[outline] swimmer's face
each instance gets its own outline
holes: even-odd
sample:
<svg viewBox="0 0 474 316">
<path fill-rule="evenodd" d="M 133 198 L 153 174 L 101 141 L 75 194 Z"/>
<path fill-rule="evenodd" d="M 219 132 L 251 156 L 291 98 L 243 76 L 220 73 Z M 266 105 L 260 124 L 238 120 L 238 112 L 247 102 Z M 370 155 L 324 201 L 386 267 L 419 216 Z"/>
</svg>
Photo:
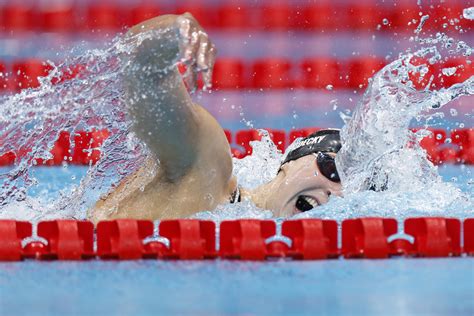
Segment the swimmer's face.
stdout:
<svg viewBox="0 0 474 316">
<path fill-rule="evenodd" d="M 319 206 L 328 202 L 330 195 L 342 196 L 342 187 L 340 182 L 328 179 L 335 174 L 328 177 L 324 175 L 328 170 L 321 171 L 317 162 L 317 155 L 308 155 L 284 164 L 281 169 L 275 180 L 275 184 L 267 199 L 267 208 L 273 210 L 275 215 L 281 217 L 288 217 L 308 210 Z M 330 160 L 336 156 L 332 153 L 326 153 L 323 159 Z"/>
</svg>

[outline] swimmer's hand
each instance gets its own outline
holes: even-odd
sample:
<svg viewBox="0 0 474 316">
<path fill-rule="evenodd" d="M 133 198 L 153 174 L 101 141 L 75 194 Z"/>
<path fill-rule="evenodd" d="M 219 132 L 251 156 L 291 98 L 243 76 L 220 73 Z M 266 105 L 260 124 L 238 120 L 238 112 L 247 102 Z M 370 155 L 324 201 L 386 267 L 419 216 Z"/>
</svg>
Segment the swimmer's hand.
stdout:
<svg viewBox="0 0 474 316">
<path fill-rule="evenodd" d="M 205 90 L 210 88 L 212 84 L 212 76 L 216 55 L 216 50 L 215 46 L 210 40 L 208 35 L 195 19 L 190 13 L 186 13 L 177 17 L 174 25 L 178 28 L 179 40 L 180 61 L 186 66 L 186 71 L 184 75 L 184 79 L 188 88 L 193 91 L 197 88 L 197 79 L 200 72 L 202 75 Z"/>
</svg>

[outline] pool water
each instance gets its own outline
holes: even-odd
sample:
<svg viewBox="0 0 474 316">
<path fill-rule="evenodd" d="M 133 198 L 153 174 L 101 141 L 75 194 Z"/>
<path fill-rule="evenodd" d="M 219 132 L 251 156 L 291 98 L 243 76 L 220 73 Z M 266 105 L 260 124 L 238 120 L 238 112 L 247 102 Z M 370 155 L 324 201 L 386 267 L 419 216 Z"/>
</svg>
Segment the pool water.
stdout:
<svg viewBox="0 0 474 316">
<path fill-rule="evenodd" d="M 107 314 L 136 315 L 326 315 L 474 315 L 474 258 L 452 258 L 445 259 L 330 260 L 303 262 L 284 262 L 180 261 L 141 261 L 39 262 L 29 261 L 18 263 L 0 263 L 0 315 L 7 315 L 103 315 Z"/>
<path fill-rule="evenodd" d="M 0 315 L 61 315 L 65 313 L 79 315 L 100 315 L 109 314 L 132 315 L 250 315 L 254 314 L 269 315 L 380 315 L 407 314 L 426 315 L 472 315 L 474 311 L 474 257 L 469 257 L 436 259 L 415 259 L 395 258 L 384 260 L 347 260 L 343 259 L 301 262 L 292 261 L 248 262 L 219 260 L 213 261 L 163 261 L 149 260 L 127 261 L 48 262 L 28 261 L 13 263 L 0 263 Z M 87 171 L 86 167 L 71 166 L 34 168 L 34 175 L 41 184 L 29 193 L 36 196 L 48 191 L 52 199 L 58 190 L 78 183 Z M 464 191 L 473 196 L 472 182 L 474 166 L 444 165 L 439 170 L 445 181 L 452 181 Z"/>
</svg>

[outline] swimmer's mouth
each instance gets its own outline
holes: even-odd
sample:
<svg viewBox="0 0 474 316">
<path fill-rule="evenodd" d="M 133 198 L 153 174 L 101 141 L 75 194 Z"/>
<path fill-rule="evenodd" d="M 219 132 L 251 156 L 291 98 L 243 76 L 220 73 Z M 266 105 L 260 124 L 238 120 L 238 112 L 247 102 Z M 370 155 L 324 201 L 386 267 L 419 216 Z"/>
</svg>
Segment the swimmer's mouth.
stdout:
<svg viewBox="0 0 474 316">
<path fill-rule="evenodd" d="M 310 196 L 304 195 L 299 195 L 298 197 L 295 205 L 296 209 L 302 212 L 305 212 L 310 210 L 317 206 L 321 205 L 320 204 L 316 199 Z"/>
</svg>

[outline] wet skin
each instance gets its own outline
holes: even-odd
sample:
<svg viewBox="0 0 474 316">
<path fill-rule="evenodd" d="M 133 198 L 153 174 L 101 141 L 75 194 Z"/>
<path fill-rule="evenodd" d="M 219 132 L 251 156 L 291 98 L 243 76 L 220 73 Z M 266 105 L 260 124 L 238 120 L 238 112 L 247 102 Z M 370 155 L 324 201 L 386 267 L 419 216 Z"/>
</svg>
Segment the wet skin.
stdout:
<svg viewBox="0 0 474 316">
<path fill-rule="evenodd" d="M 274 179 L 261 187 L 256 189 L 251 195 L 253 200 L 267 209 L 273 210 L 274 216 L 285 217 L 294 215 L 302 212 L 297 206 L 298 198 L 302 197 L 314 207 L 327 203 L 331 195 L 342 196 L 342 188 L 341 183 L 331 181 L 322 174 L 317 164 L 315 155 L 308 155 L 289 162 L 282 166 L 280 171 Z M 331 154 L 334 158 L 336 154 Z"/>
<path fill-rule="evenodd" d="M 170 15 L 156 17 L 131 28 L 127 35 L 133 41 L 138 36 L 158 30 L 161 35 L 153 36 L 137 42 L 134 48 L 123 58 L 129 66 L 123 77 L 128 113 L 133 123 L 133 131 L 149 149 L 150 155 L 143 167 L 125 179 L 94 206 L 89 213 L 90 219 L 96 222 L 100 220 L 122 218 L 158 219 L 188 217 L 198 212 L 213 210 L 220 204 L 227 203 L 238 184 L 232 173 L 232 160 L 229 146 L 222 128 L 215 119 L 201 106 L 193 103 L 188 91 L 195 88 L 198 75 L 202 75 L 205 87 L 210 87 L 216 52 L 215 47 L 204 30 L 189 13 L 180 16 Z M 327 202 L 330 195 L 341 195 L 341 186 L 323 176 L 317 166 L 315 156 L 310 155 L 286 163 L 274 179 L 254 190 L 242 190 L 242 198 L 252 200 L 257 207 L 274 211 L 275 216 L 291 216 L 301 211 L 297 208 L 299 198 L 315 207 Z M 176 67 L 177 60 L 187 65 L 187 72 L 183 79 Z M 156 161 L 159 161 L 159 168 L 155 168 Z M 188 88 L 182 83 L 184 79 Z"/>
</svg>

